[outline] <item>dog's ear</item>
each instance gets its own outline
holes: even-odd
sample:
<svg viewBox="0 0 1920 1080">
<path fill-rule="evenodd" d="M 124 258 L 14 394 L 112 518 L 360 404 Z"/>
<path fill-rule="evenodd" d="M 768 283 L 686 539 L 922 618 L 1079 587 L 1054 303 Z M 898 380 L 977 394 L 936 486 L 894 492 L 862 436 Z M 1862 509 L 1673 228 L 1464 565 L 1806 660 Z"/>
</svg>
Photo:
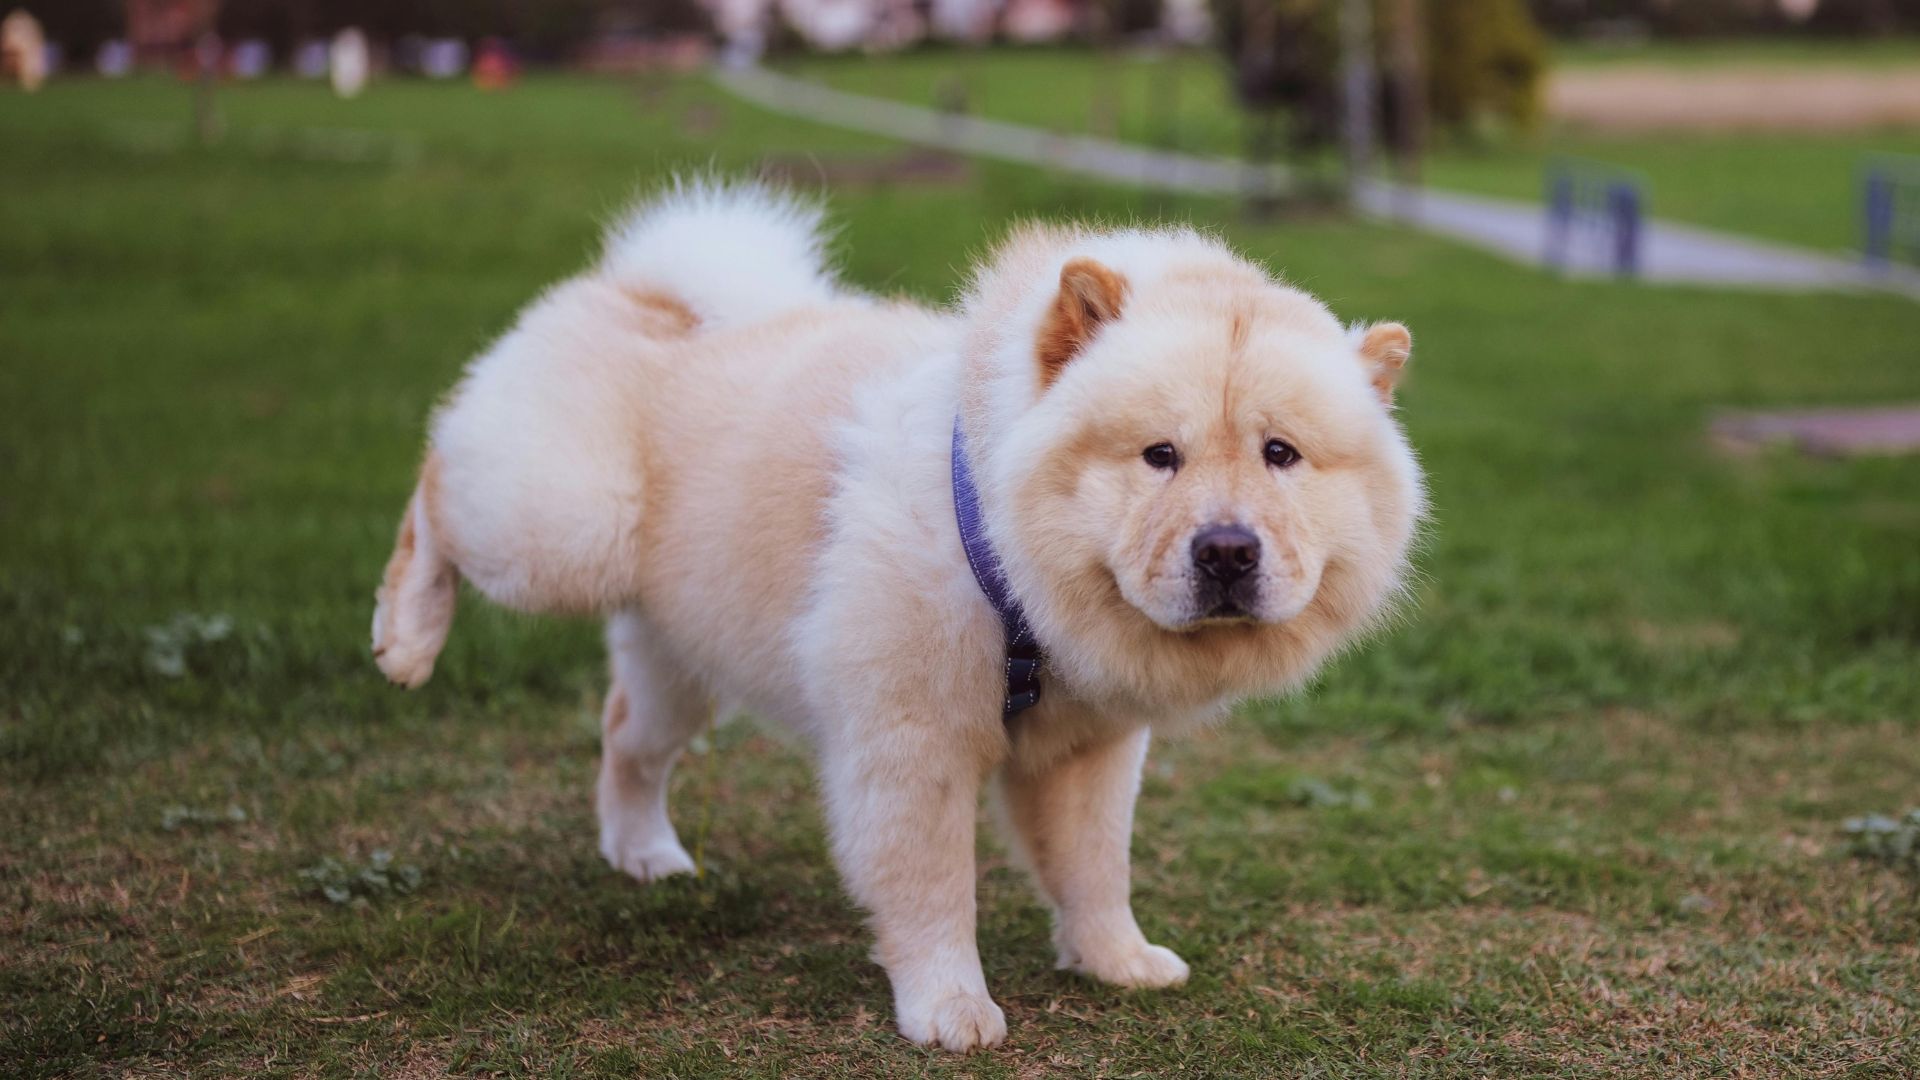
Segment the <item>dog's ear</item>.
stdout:
<svg viewBox="0 0 1920 1080">
<path fill-rule="evenodd" d="M 1391 403 L 1394 390 L 1411 355 L 1411 334 L 1407 327 L 1396 321 L 1354 328 L 1352 335 L 1357 344 L 1358 352 L 1373 387 L 1383 403 Z"/>
<path fill-rule="evenodd" d="M 1127 294 L 1127 281 L 1112 269 L 1094 260 L 1082 257 L 1067 262 L 1061 271 L 1058 293 L 1041 328 L 1037 349 L 1042 387 L 1051 386 L 1067 363 L 1080 353 L 1102 325 L 1118 317 Z"/>
</svg>

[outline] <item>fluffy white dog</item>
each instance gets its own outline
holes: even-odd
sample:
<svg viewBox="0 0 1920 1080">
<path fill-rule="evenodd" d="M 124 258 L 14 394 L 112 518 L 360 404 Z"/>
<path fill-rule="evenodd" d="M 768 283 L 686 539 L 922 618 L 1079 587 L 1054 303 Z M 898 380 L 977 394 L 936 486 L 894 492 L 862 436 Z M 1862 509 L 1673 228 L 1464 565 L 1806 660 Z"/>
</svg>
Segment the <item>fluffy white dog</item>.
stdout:
<svg viewBox="0 0 1920 1080">
<path fill-rule="evenodd" d="M 1390 407 L 1411 339 L 1397 323 L 1347 329 L 1319 304 L 1195 231 L 1021 227 L 985 262 L 956 310 L 874 299 L 842 287 L 826 264 L 818 210 L 755 184 L 678 186 L 616 226 L 596 267 L 539 298 L 469 372 L 434 418 L 426 459 L 380 591 L 372 635 L 380 668 L 407 687 L 426 681 L 451 623 L 459 578 L 513 609 L 606 615 L 613 671 L 597 797 L 603 854 L 642 882 L 691 868 L 667 815 L 668 772 L 716 697 L 799 733 L 816 754 L 835 856 L 850 892 L 869 912 L 904 1036 L 959 1052 L 1001 1041 L 1006 1024 L 983 979 L 975 935 L 975 829 L 980 791 L 992 779 L 1010 842 L 1054 912 L 1060 965 L 1115 984 L 1152 988 L 1183 982 L 1188 965 L 1141 934 L 1130 908 L 1128 854 L 1132 812 L 1150 729 L 1171 734 L 1222 715 L 1240 698 L 1290 689 L 1382 615 L 1398 594 L 1423 502 L 1421 475 Z"/>
</svg>

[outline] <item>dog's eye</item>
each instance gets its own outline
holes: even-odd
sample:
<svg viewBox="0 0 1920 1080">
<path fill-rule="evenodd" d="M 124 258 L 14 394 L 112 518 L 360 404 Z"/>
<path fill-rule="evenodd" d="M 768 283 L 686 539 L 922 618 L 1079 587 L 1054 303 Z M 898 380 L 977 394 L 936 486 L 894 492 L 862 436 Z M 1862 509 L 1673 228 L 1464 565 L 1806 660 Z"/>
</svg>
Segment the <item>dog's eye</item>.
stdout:
<svg viewBox="0 0 1920 1080">
<path fill-rule="evenodd" d="M 1279 468 L 1287 468 L 1302 460 L 1298 450 L 1288 442 L 1276 438 L 1267 441 L 1264 448 L 1264 458 L 1269 465 Z"/>
<path fill-rule="evenodd" d="M 1177 467 L 1179 462 L 1178 453 L 1170 443 L 1159 443 L 1148 447 L 1143 453 L 1143 458 L 1148 464 L 1157 469 L 1172 469 Z"/>
</svg>

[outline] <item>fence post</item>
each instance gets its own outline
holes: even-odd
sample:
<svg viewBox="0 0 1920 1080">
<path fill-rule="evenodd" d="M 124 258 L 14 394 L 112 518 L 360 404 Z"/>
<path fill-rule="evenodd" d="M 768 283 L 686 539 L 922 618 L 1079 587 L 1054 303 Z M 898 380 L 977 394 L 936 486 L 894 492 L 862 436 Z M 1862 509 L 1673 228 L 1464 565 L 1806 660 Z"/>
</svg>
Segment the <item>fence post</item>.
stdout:
<svg viewBox="0 0 1920 1080">
<path fill-rule="evenodd" d="M 1637 186 L 1627 181 L 1619 181 L 1609 186 L 1608 203 L 1614 234 L 1614 269 L 1619 276 L 1634 277 L 1640 273 L 1642 221 L 1640 192 Z"/>
<path fill-rule="evenodd" d="M 1549 168 L 1547 191 L 1548 226 L 1544 261 L 1550 267 L 1564 272 L 1569 268 L 1570 246 L 1574 212 L 1574 184 L 1570 169 L 1552 164 Z"/>
<path fill-rule="evenodd" d="M 1868 169 L 1864 175 L 1863 191 L 1864 257 L 1870 268 L 1883 271 L 1891 262 L 1895 213 L 1895 184 L 1889 171 L 1877 167 Z"/>
</svg>

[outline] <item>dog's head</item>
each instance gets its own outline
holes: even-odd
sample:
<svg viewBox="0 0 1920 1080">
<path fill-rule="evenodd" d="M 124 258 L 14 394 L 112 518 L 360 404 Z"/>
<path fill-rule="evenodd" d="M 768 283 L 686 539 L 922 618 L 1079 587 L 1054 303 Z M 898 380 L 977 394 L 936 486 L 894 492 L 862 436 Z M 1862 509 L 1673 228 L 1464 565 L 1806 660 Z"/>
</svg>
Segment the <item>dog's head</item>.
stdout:
<svg viewBox="0 0 1920 1080">
<path fill-rule="evenodd" d="M 969 398 L 969 432 L 981 458 L 990 530 L 1054 664 L 1088 693 L 1114 692 L 1160 704 L 1197 704 L 1290 685 L 1375 619 L 1398 591 L 1424 501 L 1418 468 L 1391 411 L 1393 389 L 1410 354 L 1410 335 L 1397 323 L 1347 330 L 1317 301 L 1272 279 L 1210 239 L 1186 231 L 1095 234 L 1034 229 L 1017 235 L 980 276 L 970 303 L 975 380 Z"/>
</svg>

